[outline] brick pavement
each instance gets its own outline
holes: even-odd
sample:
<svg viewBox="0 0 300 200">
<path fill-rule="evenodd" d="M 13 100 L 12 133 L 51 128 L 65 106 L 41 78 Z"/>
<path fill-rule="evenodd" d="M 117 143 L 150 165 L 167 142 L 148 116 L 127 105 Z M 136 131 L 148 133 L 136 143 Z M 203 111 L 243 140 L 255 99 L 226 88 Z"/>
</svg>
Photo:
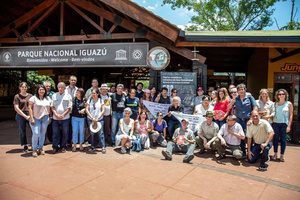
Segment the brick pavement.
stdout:
<svg viewBox="0 0 300 200">
<path fill-rule="evenodd" d="M 121 154 L 119 148 L 107 147 L 107 153 L 103 154 L 99 151 L 92 155 L 87 152 L 71 152 L 52 154 L 50 144 L 45 146 L 46 155 L 35 158 L 31 157 L 31 152 L 23 153 L 19 141 L 17 123 L 13 120 L 0 121 L 0 199 L 56 199 L 60 200 L 77 199 L 179 199 L 247 199 L 255 200 L 260 199 L 300 199 L 300 146 L 288 145 L 286 152 L 286 162 L 269 161 L 268 171 L 263 172 L 257 170 L 260 163 L 250 164 L 244 161 L 233 160 L 230 156 L 220 162 L 216 160 L 210 151 L 202 155 L 196 154 L 191 164 L 182 163 L 183 155 L 175 154 L 172 161 L 166 161 L 161 154 L 161 147 L 138 153 L 134 152 L 130 154 Z M 28 126 L 28 142 L 31 140 L 30 133 Z"/>
</svg>

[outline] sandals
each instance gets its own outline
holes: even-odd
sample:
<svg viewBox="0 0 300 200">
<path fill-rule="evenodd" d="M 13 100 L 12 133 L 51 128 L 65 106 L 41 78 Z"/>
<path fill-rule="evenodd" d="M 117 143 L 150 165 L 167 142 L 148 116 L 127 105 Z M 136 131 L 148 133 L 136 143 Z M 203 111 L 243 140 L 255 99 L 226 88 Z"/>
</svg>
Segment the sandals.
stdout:
<svg viewBox="0 0 300 200">
<path fill-rule="evenodd" d="M 272 161 L 273 160 L 277 160 L 277 154 L 273 154 L 275 155 L 271 156 Z"/>
<path fill-rule="evenodd" d="M 281 162 L 285 162 L 285 159 L 283 155 L 281 155 L 280 160 Z"/>
</svg>

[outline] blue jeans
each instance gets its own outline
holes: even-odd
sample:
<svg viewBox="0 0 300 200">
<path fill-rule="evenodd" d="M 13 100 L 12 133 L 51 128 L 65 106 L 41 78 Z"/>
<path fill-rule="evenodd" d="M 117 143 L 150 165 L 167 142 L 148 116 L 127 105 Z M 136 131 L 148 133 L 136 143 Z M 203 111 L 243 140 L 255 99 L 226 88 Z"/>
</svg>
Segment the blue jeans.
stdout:
<svg viewBox="0 0 300 200">
<path fill-rule="evenodd" d="M 18 124 L 19 129 L 19 133 L 21 146 L 26 145 L 27 145 L 26 129 L 26 123 L 28 123 L 28 121 L 23 117 L 17 113 L 15 118 Z M 23 112 L 27 115 L 28 115 L 28 112 Z"/>
<path fill-rule="evenodd" d="M 72 142 L 76 144 L 77 142 L 78 144 L 78 132 L 79 134 L 79 142 L 82 143 L 84 142 L 84 118 L 82 118 L 74 117 L 73 115 L 72 120 Z"/>
<path fill-rule="evenodd" d="M 226 123 L 226 119 L 225 119 L 221 121 L 219 120 L 215 120 L 215 124 L 216 122 L 219 127 L 220 130 L 222 126 L 222 125 Z"/>
<path fill-rule="evenodd" d="M 124 117 L 123 111 L 122 113 L 120 113 L 113 111 L 112 116 L 112 121 L 111 136 L 112 143 L 115 144 L 115 137 L 117 132 L 119 128 L 119 121 L 121 118 L 125 118 Z"/>
<path fill-rule="evenodd" d="M 239 118 L 237 118 L 237 122 L 241 125 L 246 136 L 246 134 L 247 124 L 248 120 L 243 120 Z M 244 155 L 246 152 L 246 139 L 242 140 L 241 139 L 241 143 L 240 145 L 241 149 L 243 152 Z"/>
<path fill-rule="evenodd" d="M 30 126 L 32 130 L 32 148 L 33 150 L 37 150 L 37 147 L 39 147 L 39 149 L 42 149 L 44 144 L 45 138 L 45 136 L 47 129 L 49 121 L 49 115 L 47 115 L 39 119 L 34 118 L 35 124 L 36 125 L 31 125 L 30 123 Z"/>
<path fill-rule="evenodd" d="M 273 141 L 274 145 L 274 152 L 276 153 L 278 152 L 278 148 L 279 138 L 280 136 L 281 150 L 281 154 L 283 154 L 285 153 L 286 145 L 286 137 L 287 133 L 286 132 L 287 124 L 283 123 L 272 123 L 272 126 L 275 134 L 274 135 Z"/>
<path fill-rule="evenodd" d="M 105 144 L 104 133 L 103 129 L 104 125 L 104 121 L 103 120 L 99 120 L 99 121 L 101 124 L 101 128 L 99 132 L 97 133 L 90 132 L 91 134 L 91 146 L 96 147 L 96 143 L 95 134 L 98 134 L 99 140 L 99 144 L 101 148 L 105 148 Z M 93 121 L 88 118 L 88 128 L 92 122 Z"/>
<path fill-rule="evenodd" d="M 68 140 L 69 130 L 69 123 L 70 119 L 66 119 L 64 120 L 53 120 L 52 124 L 53 130 L 53 146 L 52 144 L 53 149 L 58 149 L 58 145 L 61 141 L 60 147 L 61 145 L 61 148 L 66 148 L 67 140 Z"/>
<path fill-rule="evenodd" d="M 167 128 L 169 137 L 172 138 L 175 130 L 174 130 L 175 128 L 176 123 L 179 129 L 180 126 L 181 128 L 181 124 L 177 119 L 176 121 L 171 119 L 168 121 L 168 126 Z"/>
<path fill-rule="evenodd" d="M 254 154 L 250 160 L 249 161 L 250 163 L 254 163 L 255 162 L 259 159 L 261 158 L 260 166 L 264 166 L 266 161 L 268 160 L 269 152 L 269 151 L 272 146 L 272 142 L 270 142 L 264 149 L 262 153 L 261 152 L 262 148 L 261 150 L 261 146 L 260 144 L 256 144 L 251 148 L 251 152 Z"/>
</svg>

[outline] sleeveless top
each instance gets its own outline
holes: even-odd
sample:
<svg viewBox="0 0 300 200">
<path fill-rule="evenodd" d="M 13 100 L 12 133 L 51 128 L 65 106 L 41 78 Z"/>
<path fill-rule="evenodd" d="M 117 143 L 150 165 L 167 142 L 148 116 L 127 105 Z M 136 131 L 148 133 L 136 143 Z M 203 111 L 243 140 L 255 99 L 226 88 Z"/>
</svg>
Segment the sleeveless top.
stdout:
<svg viewBox="0 0 300 200">
<path fill-rule="evenodd" d="M 139 120 L 136 128 L 136 130 L 139 130 L 141 134 L 147 134 L 148 124 L 148 120 L 145 120 L 144 124 L 140 124 Z"/>
<path fill-rule="evenodd" d="M 132 128 L 134 120 L 132 119 L 131 118 L 129 124 L 127 124 L 123 121 L 123 117 L 122 119 L 119 120 L 122 122 L 123 127 L 123 131 L 128 135 L 130 135 L 130 131 Z M 119 129 L 119 134 L 122 134 L 120 130 Z"/>
<path fill-rule="evenodd" d="M 286 101 L 283 105 L 279 106 L 278 106 L 276 102 L 275 107 L 275 113 L 274 120 L 272 120 L 276 123 L 286 123 L 288 126 L 289 120 L 289 105 L 292 103 L 288 101 Z"/>
</svg>

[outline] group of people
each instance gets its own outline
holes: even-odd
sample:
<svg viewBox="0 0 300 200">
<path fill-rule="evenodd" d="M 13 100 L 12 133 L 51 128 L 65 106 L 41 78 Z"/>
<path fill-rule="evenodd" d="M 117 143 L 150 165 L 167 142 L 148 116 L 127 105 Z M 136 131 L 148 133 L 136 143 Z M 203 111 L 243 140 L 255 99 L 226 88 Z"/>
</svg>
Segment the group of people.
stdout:
<svg viewBox="0 0 300 200">
<path fill-rule="evenodd" d="M 77 151 L 78 145 L 80 150 L 84 150 L 83 144 L 88 138 L 85 129 L 89 129 L 90 135 L 90 144 L 89 151 L 94 152 L 98 144 L 102 153 L 106 153 L 105 145 L 109 142 L 113 146 L 121 146 L 121 153 L 126 153 L 127 150 L 138 151 L 159 145 L 167 148 L 161 152 L 167 160 L 171 160 L 173 151 L 181 151 L 186 153 L 183 162 L 190 162 L 194 157 L 194 150 L 197 145 L 200 149 L 199 153 L 203 154 L 206 150 L 211 149 L 217 153 L 216 159 L 220 160 L 226 157 L 226 149 L 230 149 L 235 159 L 247 158 L 251 163 L 261 159 L 260 168 L 264 170 L 268 167 L 264 164 L 269 160 L 269 150 L 274 144 L 274 155 L 270 157 L 277 160 L 279 137 L 281 145 L 280 161 L 284 161 L 284 156 L 286 145 L 286 135 L 291 129 L 293 110 L 292 103 L 288 101 L 288 93 L 283 88 L 275 92 L 275 102 L 270 101 L 267 89 L 261 89 L 258 101 L 251 94 L 246 92 L 246 85 L 240 84 L 236 87 L 232 84 L 228 90 L 224 88 L 213 89 L 208 91 L 208 95 L 204 95 L 204 91 L 200 86 L 197 90 L 197 94 L 192 100 L 191 105 L 194 109 L 193 115 L 199 115 L 205 119 L 198 127 L 198 131 L 194 132 L 188 128 L 189 120 L 184 118 L 180 122 L 172 113 L 184 113 L 184 108 L 181 99 L 177 94 L 177 90 L 173 88 L 169 97 L 168 90 L 164 86 L 158 94 L 155 87 L 143 90 L 143 83 L 138 83 L 135 89 L 127 90 L 122 83 L 110 88 L 104 83 L 99 87 L 97 79 L 92 79 L 92 86 L 86 92 L 81 88 L 76 87 L 77 80 L 76 76 L 70 76 L 68 87 L 63 81 L 57 84 L 58 93 L 51 92 L 51 83 L 47 81 L 38 86 L 34 95 L 27 93 L 28 85 L 24 82 L 20 83 L 19 88 L 20 92 L 14 97 L 14 107 L 17 113 L 16 118 L 18 123 L 21 143 L 24 153 L 28 151 L 26 135 L 26 122 L 29 122 L 32 132 L 32 157 L 45 154 L 43 147 L 47 131 L 48 139 L 52 142 L 53 154 L 60 149 L 62 153 L 66 152 L 67 144 L 72 144 L 72 151 Z M 144 100 L 164 104 L 170 104 L 167 115 L 163 116 L 161 111 L 153 115 L 144 104 Z"/>
</svg>

